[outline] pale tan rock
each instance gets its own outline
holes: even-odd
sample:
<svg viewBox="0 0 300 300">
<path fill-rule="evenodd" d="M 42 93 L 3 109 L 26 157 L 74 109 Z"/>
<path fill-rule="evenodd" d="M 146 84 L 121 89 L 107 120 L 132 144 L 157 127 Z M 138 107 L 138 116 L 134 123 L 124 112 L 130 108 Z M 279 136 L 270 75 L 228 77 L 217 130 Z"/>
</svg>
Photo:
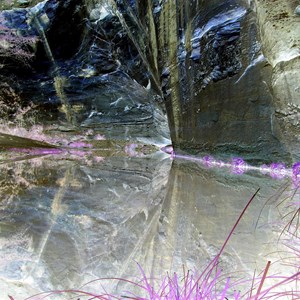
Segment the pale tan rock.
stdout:
<svg viewBox="0 0 300 300">
<path fill-rule="evenodd" d="M 300 21 L 297 15 L 297 6 L 295 10 L 295 1 L 291 2 L 286 0 L 262 1 L 255 1 L 255 8 L 261 36 L 262 50 L 266 58 L 272 67 L 272 78 L 271 87 L 275 108 L 277 111 L 273 120 L 276 124 L 278 138 L 284 143 L 294 157 L 298 156 L 297 144 L 299 137 L 300 121 L 299 123 L 300 103 L 300 37 L 299 31 Z"/>
</svg>

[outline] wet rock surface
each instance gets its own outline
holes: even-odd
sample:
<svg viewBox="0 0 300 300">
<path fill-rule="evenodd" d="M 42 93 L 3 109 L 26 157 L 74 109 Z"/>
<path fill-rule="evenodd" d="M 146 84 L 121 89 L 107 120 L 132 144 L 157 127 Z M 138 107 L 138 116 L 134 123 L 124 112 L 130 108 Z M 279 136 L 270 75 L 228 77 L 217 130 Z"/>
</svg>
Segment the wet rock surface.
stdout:
<svg viewBox="0 0 300 300">
<path fill-rule="evenodd" d="M 268 88 L 271 80 L 271 69 L 263 56 L 260 37 L 254 13 L 248 10 L 246 3 L 228 2 L 225 6 L 224 1 L 203 5 L 202 10 L 206 12 L 207 19 L 196 16 L 192 23 L 192 49 L 188 51 L 186 59 L 176 71 L 179 75 L 179 89 L 177 95 L 171 93 L 169 97 L 169 108 L 178 113 L 174 120 L 178 119 L 177 145 L 180 149 L 219 151 L 229 151 L 235 153 L 243 153 L 254 158 L 256 154 L 271 159 L 284 154 L 285 150 L 274 135 L 271 122 L 274 109 L 271 92 Z M 195 48 L 194 37 L 198 31 L 198 48 Z M 193 55 L 196 49 L 199 54 L 198 62 Z M 189 36 L 187 26 L 185 35 Z M 188 20 L 191 16 L 185 16 Z M 181 95 L 185 95 L 184 100 Z"/>
</svg>

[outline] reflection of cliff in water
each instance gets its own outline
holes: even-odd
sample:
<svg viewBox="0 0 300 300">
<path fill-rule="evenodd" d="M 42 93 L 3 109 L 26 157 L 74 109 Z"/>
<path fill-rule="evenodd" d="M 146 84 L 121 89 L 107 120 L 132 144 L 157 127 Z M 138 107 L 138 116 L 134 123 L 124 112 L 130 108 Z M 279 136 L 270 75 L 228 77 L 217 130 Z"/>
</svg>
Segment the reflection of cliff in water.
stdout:
<svg viewBox="0 0 300 300">
<path fill-rule="evenodd" d="M 1 179 L 1 244 L 6 247 L 1 247 L 1 277 L 5 278 L 0 289 L 16 293 L 18 289 L 10 280 L 24 281 L 23 295 L 30 295 L 30 291 L 77 287 L 91 279 L 106 276 L 125 276 L 133 266 L 133 260 L 140 257 L 141 247 L 149 237 L 149 233 L 156 224 L 155 218 L 165 194 L 165 190 L 170 164 L 169 159 L 164 160 L 158 156 L 157 158 L 111 157 L 89 166 L 82 161 L 66 160 L 57 161 L 55 156 L 2 164 Z M 32 289 L 27 288 L 26 284 L 31 285 Z"/>
<path fill-rule="evenodd" d="M 139 271 L 134 261 L 138 262 L 148 271 L 158 275 L 163 274 L 167 271 L 180 271 L 183 265 L 190 269 L 202 269 L 217 253 L 247 201 L 260 185 L 261 192 L 242 220 L 224 253 L 220 262 L 225 272 L 241 272 L 246 276 L 252 276 L 255 267 L 262 268 L 266 261 L 259 256 L 267 254 L 269 259 L 276 256 L 273 252 L 277 235 L 270 223 L 276 216 L 273 206 L 267 206 L 259 220 L 259 226 L 255 228 L 260 210 L 268 197 L 285 183 L 259 175 L 246 175 L 240 176 L 224 172 L 224 170 L 204 169 L 198 165 L 177 160 L 172 162 L 162 152 L 143 157 L 107 157 L 96 163 L 80 160 L 63 159 L 58 161 L 55 155 L 2 164 L 1 169 L 1 258 L 1 290 L 29 296 L 42 290 L 76 288 L 93 279 L 104 277 L 122 277 L 139 275 Z M 92 288 L 96 292 L 100 292 L 97 284 Z M 107 287 L 113 288 L 111 281 Z"/>
</svg>

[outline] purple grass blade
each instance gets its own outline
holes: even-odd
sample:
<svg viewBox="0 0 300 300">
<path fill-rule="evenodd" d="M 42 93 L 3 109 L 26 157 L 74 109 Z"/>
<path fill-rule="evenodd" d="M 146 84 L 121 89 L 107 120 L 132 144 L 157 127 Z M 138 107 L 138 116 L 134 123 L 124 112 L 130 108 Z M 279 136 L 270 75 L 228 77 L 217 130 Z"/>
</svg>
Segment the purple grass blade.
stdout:
<svg viewBox="0 0 300 300">
<path fill-rule="evenodd" d="M 270 267 L 271 263 L 269 260 L 265 268 L 262 278 L 260 282 L 260 285 L 259 285 L 255 299 L 256 300 L 257 300 L 260 293 L 263 285 L 266 278 L 266 276 Z"/>
<path fill-rule="evenodd" d="M 199 280 L 201 280 L 201 277 L 205 275 L 207 277 L 209 277 L 214 267 L 216 266 L 221 255 L 229 240 L 236 228 L 244 214 L 255 197 L 258 193 L 260 189 L 259 187 L 249 200 L 241 213 L 238 218 L 231 230 L 225 241 L 222 246 L 219 252 L 215 258 L 211 261 L 202 273 L 198 279 Z M 189 298 L 196 285 L 196 283 L 195 283 L 188 296 Z"/>
</svg>

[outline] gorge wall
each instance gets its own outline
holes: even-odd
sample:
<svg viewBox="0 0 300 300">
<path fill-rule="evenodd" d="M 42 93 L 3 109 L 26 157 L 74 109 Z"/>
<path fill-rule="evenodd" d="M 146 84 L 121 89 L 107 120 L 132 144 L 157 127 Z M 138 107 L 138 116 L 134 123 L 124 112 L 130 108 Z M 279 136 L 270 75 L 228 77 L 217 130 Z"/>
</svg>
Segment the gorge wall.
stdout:
<svg viewBox="0 0 300 300">
<path fill-rule="evenodd" d="M 300 17 L 294 13 L 299 1 L 275 0 L 214 0 L 210 1 L 198 0 L 185 1 L 151 0 L 99 0 L 63 1 L 49 0 L 32 7 L 38 1 L 29 1 L 26 7 L 2 12 L 0 22 L 11 28 L 23 28 L 31 36 L 39 36 L 38 32 L 32 28 L 27 28 L 29 10 L 34 10 L 38 16 L 62 76 L 66 79 L 64 89 L 76 114 L 79 126 L 95 126 L 105 123 L 148 122 L 152 118 L 157 124 L 157 135 L 167 130 L 163 119 L 167 112 L 172 143 L 176 150 L 194 153 L 205 151 L 243 155 L 252 160 L 295 160 L 300 158 L 298 152 L 300 107 L 299 68 L 300 38 L 298 33 Z M 36 43 L 35 58 L 30 69 L 23 72 L 22 84 L 17 86 L 25 102 L 29 99 L 49 111 L 50 106 L 54 120 L 59 112 L 59 103 L 52 83 L 50 62 L 41 43 Z M 16 71 L 10 66 L 9 71 L 19 77 L 20 67 Z"/>
<path fill-rule="evenodd" d="M 295 160 L 300 158 L 297 149 L 299 137 L 299 30 L 300 17 L 294 13 L 298 1 L 214 1 L 176 1 L 144 1 L 139 8 L 140 17 L 148 31 L 150 46 L 155 62 L 153 66 L 160 81 L 169 117 L 172 138 L 175 148 L 191 151 L 207 150 L 219 152 L 242 153 L 254 158 L 258 156 L 268 159 L 283 157 L 290 152 Z"/>
</svg>

